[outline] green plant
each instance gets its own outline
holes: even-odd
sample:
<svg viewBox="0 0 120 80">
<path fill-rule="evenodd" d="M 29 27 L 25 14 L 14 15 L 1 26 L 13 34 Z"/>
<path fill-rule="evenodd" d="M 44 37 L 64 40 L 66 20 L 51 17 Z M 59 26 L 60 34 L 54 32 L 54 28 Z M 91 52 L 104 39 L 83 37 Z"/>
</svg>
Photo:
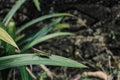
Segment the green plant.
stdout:
<svg viewBox="0 0 120 80">
<path fill-rule="evenodd" d="M 38 54 L 34 52 L 28 53 L 27 51 L 34 46 L 39 43 L 44 41 L 58 36 L 73 35 L 72 33 L 66 32 L 59 32 L 49 33 L 50 31 L 54 29 L 57 24 L 62 20 L 63 16 L 73 16 L 73 15 L 65 13 L 59 13 L 51 14 L 40 17 L 37 18 L 21 26 L 17 29 L 16 30 L 15 22 L 12 18 L 12 17 L 15 13 L 20 7 L 24 2 L 25 4 L 25 0 L 18 0 L 16 3 L 8 13 L 1 23 L 0 28 L 0 39 L 3 41 L 0 41 L 0 46 L 2 49 L 1 54 L 2 54 L 0 58 L 0 70 L 1 70 L 14 67 L 19 67 L 20 72 L 21 74 L 22 80 L 30 80 L 30 78 L 26 69 L 26 65 L 36 64 L 35 65 L 41 64 L 57 66 L 64 66 L 78 68 L 87 68 L 86 66 L 73 60 L 71 60 L 67 58 L 55 55 L 47 56 L 49 57 L 44 57 L 40 55 L 35 55 Z M 45 26 L 37 32 L 30 35 L 23 34 L 25 35 L 23 36 L 22 37 L 21 31 L 22 31 L 34 24 L 44 20 L 46 19 L 53 18 L 53 17 L 57 17 L 56 20 L 55 20 L 46 26 Z M 35 0 L 34 1 L 38 10 L 40 10 L 41 9 L 37 6 L 41 4 L 36 4 Z"/>
</svg>

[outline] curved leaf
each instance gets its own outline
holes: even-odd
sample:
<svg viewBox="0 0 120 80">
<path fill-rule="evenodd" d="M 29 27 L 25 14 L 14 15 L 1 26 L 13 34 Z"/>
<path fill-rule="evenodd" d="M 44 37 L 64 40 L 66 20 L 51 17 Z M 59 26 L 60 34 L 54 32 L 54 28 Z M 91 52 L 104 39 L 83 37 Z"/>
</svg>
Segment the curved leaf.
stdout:
<svg viewBox="0 0 120 80">
<path fill-rule="evenodd" d="M 34 64 L 32 65 L 37 65 L 42 64 L 47 65 L 60 66 L 64 66 L 78 68 L 86 68 L 88 67 L 84 65 L 73 60 L 63 57 L 55 55 L 52 55 L 48 57 L 42 57 L 38 56 L 35 54 L 17 54 L 19 55 L 14 55 L 2 57 L 0 59 L 0 70 L 2 70 L 8 68 L 20 66 Z"/>
<path fill-rule="evenodd" d="M 20 7 L 26 0 L 18 0 L 16 3 L 9 12 L 4 19 L 3 22 L 5 25 L 6 26 L 14 14 Z"/>
<path fill-rule="evenodd" d="M 63 19 L 61 18 L 56 18 L 58 19 L 54 19 L 56 20 L 52 22 L 46 26 L 45 26 L 41 29 L 35 34 L 31 36 L 26 38 L 27 39 L 22 39 L 24 40 L 20 42 L 22 43 L 29 42 L 33 40 L 38 37 L 39 37 L 39 38 L 44 36 L 54 28 L 56 24 L 57 24 Z"/>
<path fill-rule="evenodd" d="M 0 39 L 8 43 L 9 44 L 10 44 L 15 47 L 18 48 L 18 47 L 15 42 L 5 30 L 0 27 Z"/>
<path fill-rule="evenodd" d="M 54 17 L 67 16 L 74 16 L 72 14 L 64 13 L 53 13 L 55 14 L 44 15 L 46 16 L 39 17 L 29 22 L 22 26 L 20 27 L 22 28 L 18 29 L 17 34 L 24 30 L 25 29 L 36 23 L 44 20 L 47 19 Z"/>
<path fill-rule="evenodd" d="M 73 33 L 65 32 L 55 32 L 57 33 L 52 33 L 48 35 L 42 37 L 38 37 L 31 42 L 30 42 L 22 49 L 22 53 L 23 52 L 32 47 L 39 43 L 52 38 L 59 36 L 69 35 L 73 35 Z"/>
</svg>

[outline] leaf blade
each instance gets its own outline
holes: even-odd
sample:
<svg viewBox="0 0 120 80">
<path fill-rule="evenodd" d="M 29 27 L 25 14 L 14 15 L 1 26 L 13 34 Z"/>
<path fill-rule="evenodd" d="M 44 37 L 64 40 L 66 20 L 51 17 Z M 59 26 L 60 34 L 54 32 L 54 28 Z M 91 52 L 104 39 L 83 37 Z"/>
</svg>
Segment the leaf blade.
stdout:
<svg viewBox="0 0 120 80">
<path fill-rule="evenodd" d="M 38 11 L 41 11 L 40 7 L 40 3 L 39 0 L 33 0 L 34 3 Z"/>
<path fill-rule="evenodd" d="M 26 0 L 18 0 L 16 3 L 9 12 L 4 19 L 3 22 L 5 25 L 6 26 L 14 14 L 20 7 Z"/>
<path fill-rule="evenodd" d="M 18 29 L 17 34 L 21 33 L 20 32 L 34 24 L 44 20 L 47 19 L 54 17 L 67 16 L 74 16 L 72 14 L 66 13 L 53 13 L 55 14 L 44 15 L 46 16 L 39 17 L 29 22 L 24 25 L 20 26 L 22 27 Z"/>
<path fill-rule="evenodd" d="M 52 33 L 48 35 L 42 37 L 38 37 L 29 43 L 27 44 L 26 45 L 22 50 L 22 52 L 23 52 L 37 44 L 44 41 L 55 37 L 69 35 L 73 35 L 73 33 L 65 32 L 54 32 L 56 33 Z"/>
<path fill-rule="evenodd" d="M 35 39 L 35 38 L 44 36 L 55 27 L 55 25 L 59 23 L 62 19 L 63 18 L 57 18 L 57 19 L 46 26 L 45 26 L 41 29 L 34 35 L 31 37 L 31 36 L 23 40 L 21 43 L 29 42 Z"/>
<path fill-rule="evenodd" d="M 6 69 L 7 68 L 16 67 L 20 66 L 33 64 L 34 65 L 44 64 L 45 65 L 60 66 L 72 67 L 77 68 L 86 68 L 88 67 L 84 65 L 80 63 L 79 63 L 76 61 L 63 57 L 55 55 L 52 55 L 48 58 L 38 56 L 34 54 L 20 54 L 16 55 L 12 55 L 4 57 L 2 57 L 0 58 L 0 62 L 1 66 L 0 64 L 0 70 Z"/>
<path fill-rule="evenodd" d="M 0 39 L 6 42 L 6 43 L 10 44 L 18 49 L 19 49 L 17 45 L 13 39 L 11 37 L 5 30 L 0 27 Z"/>
<path fill-rule="evenodd" d="M 19 68 L 21 76 L 21 79 L 24 80 L 29 80 L 28 72 L 27 71 L 25 66 L 20 66 Z"/>
</svg>

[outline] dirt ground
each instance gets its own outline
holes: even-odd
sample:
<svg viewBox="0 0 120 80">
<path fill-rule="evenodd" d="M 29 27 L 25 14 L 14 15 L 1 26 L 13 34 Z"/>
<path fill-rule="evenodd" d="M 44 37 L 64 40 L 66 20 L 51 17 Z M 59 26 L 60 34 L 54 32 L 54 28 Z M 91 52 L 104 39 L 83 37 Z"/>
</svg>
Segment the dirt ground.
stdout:
<svg viewBox="0 0 120 80">
<path fill-rule="evenodd" d="M 75 60 L 86 65 L 91 68 L 87 69 L 78 69 L 63 67 L 55 67 L 47 66 L 48 69 L 55 74 L 55 80 L 84 80 L 84 76 L 81 77 L 81 76 L 83 72 L 92 71 L 90 72 L 97 71 L 102 71 L 106 73 L 110 76 L 111 76 L 110 80 L 118 80 L 120 66 L 120 55 L 119 57 L 120 51 L 120 32 L 119 34 L 120 28 L 120 1 L 118 0 L 40 0 L 41 4 L 41 8 L 42 12 L 39 13 L 35 8 L 33 4 L 30 0 L 28 0 L 28 3 L 32 5 L 26 5 L 19 10 L 14 18 L 17 22 L 18 26 L 30 20 L 39 16 L 40 16 L 51 13 L 65 12 L 70 13 L 78 17 L 78 19 L 75 19 L 71 17 L 65 17 L 62 22 L 70 24 L 70 28 L 61 30 L 62 31 L 66 31 L 71 32 L 76 34 L 73 36 L 69 36 L 61 37 L 49 40 L 36 46 L 36 48 L 40 49 L 44 51 L 52 54 L 56 54 L 62 56 Z M 3 0 L 2 6 L 6 8 L 10 8 L 14 1 L 7 5 L 6 4 L 8 0 L 4 1 Z M 48 20 L 40 23 L 35 26 L 36 27 L 35 31 L 40 26 L 44 25 L 50 21 L 52 20 Z M 89 78 L 85 80 L 88 80 L 98 80 L 100 79 Z M 37 72 L 36 69 L 37 66 L 35 66 L 35 70 L 34 73 L 41 71 L 37 69 Z M 29 30 L 31 30 L 35 28 L 31 28 L 31 29 L 27 30 L 28 34 L 32 32 Z M 34 12 L 35 16 L 30 14 Z M 27 10 L 25 13 L 24 8 Z M 5 13 L 1 13 L 0 15 L 2 15 Z"/>
</svg>

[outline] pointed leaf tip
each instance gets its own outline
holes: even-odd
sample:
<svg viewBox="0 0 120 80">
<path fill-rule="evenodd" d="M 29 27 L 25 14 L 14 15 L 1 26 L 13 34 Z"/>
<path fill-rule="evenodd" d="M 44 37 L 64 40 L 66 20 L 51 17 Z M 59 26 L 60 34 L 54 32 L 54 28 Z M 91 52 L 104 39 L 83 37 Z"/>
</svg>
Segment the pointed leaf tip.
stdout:
<svg viewBox="0 0 120 80">
<path fill-rule="evenodd" d="M 18 49 L 19 49 L 15 42 L 11 37 L 4 29 L 0 27 L 0 39 L 6 42 L 6 43 L 10 44 Z"/>
</svg>

